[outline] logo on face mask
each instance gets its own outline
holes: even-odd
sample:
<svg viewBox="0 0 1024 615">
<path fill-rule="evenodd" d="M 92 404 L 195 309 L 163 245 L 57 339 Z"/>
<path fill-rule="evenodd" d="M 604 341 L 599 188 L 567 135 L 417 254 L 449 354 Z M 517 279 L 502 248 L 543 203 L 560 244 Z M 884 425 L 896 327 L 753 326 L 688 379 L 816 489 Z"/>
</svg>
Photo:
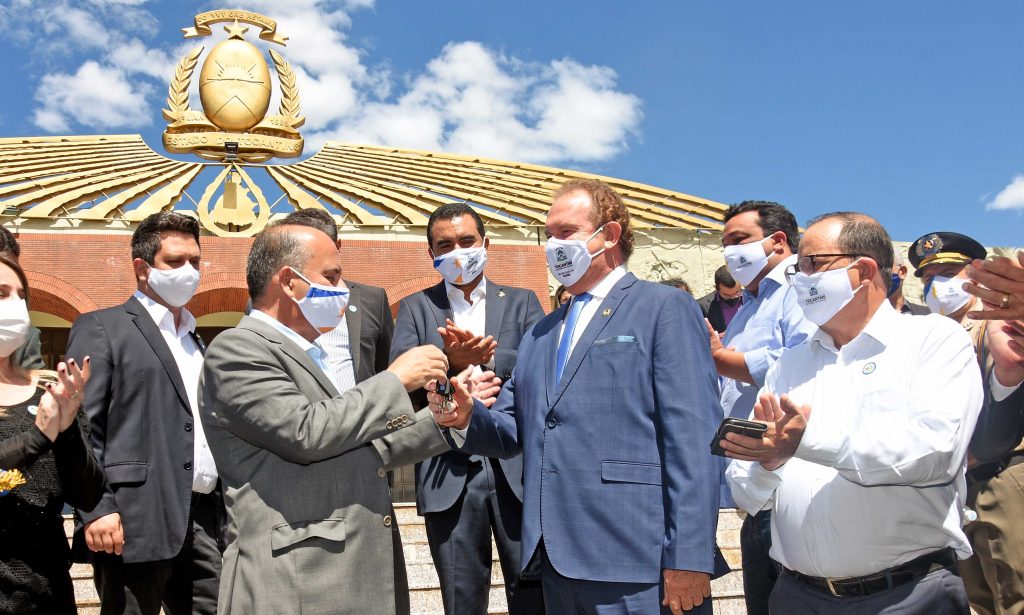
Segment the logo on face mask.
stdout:
<svg viewBox="0 0 1024 615">
<path fill-rule="evenodd" d="M 740 266 L 745 266 L 749 265 L 749 262 L 746 257 L 742 256 L 741 256 L 739 260 Z"/>
<path fill-rule="evenodd" d="M 808 289 L 807 293 L 807 297 L 804 302 L 805 305 L 811 305 L 820 301 L 826 298 L 820 294 L 816 286 L 813 286 Z"/>
<path fill-rule="evenodd" d="M 564 261 L 568 259 L 568 258 L 563 248 L 558 248 L 556 251 L 556 259 L 559 261 Z"/>
</svg>

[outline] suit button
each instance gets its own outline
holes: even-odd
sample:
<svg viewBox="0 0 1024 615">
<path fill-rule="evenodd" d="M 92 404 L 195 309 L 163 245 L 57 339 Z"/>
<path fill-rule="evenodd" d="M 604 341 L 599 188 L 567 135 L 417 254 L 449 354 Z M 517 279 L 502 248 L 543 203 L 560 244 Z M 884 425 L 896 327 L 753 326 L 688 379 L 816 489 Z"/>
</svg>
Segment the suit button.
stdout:
<svg viewBox="0 0 1024 615">
<path fill-rule="evenodd" d="M 558 423 L 557 419 L 553 417 L 548 417 L 545 424 L 548 429 L 552 429 L 555 428 Z"/>
<path fill-rule="evenodd" d="M 381 468 L 377 470 L 377 476 L 380 478 L 384 478 L 386 475 L 385 469 Z"/>
<path fill-rule="evenodd" d="M 193 463 L 190 461 L 186 461 L 183 466 L 185 471 L 191 471 L 193 467 Z"/>
<path fill-rule="evenodd" d="M 389 515 L 385 515 L 383 519 L 383 525 L 386 527 L 391 527 L 392 523 L 392 517 Z"/>
<path fill-rule="evenodd" d="M 184 428 L 186 432 L 191 432 L 193 429 L 193 425 L 191 421 L 189 421 L 184 424 Z"/>
</svg>

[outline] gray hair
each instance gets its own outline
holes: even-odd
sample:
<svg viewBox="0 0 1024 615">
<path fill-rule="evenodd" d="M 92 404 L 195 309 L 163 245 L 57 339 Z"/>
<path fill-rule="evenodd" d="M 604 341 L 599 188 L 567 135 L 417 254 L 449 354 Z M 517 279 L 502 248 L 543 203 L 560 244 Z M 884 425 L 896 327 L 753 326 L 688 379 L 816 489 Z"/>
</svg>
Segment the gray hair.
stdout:
<svg viewBox="0 0 1024 615">
<path fill-rule="evenodd" d="M 255 306 L 264 295 L 273 276 L 285 265 L 298 270 L 303 269 L 311 255 L 311 250 L 297 238 L 295 225 L 276 224 L 269 227 L 256 236 L 247 260 L 246 279 L 250 296 Z"/>
</svg>

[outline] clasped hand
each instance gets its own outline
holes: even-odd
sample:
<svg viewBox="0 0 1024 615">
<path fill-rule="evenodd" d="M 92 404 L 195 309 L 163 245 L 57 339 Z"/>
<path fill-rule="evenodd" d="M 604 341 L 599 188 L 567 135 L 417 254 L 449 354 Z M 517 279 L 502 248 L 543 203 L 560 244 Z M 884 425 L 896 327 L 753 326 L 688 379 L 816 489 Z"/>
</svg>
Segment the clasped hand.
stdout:
<svg viewBox="0 0 1024 615">
<path fill-rule="evenodd" d="M 444 353 L 448 358 L 451 369 L 460 371 L 471 365 L 486 365 L 493 359 L 497 344 L 492 336 L 479 336 L 458 327 L 452 320 L 448 319 L 445 327 L 438 327 L 437 330 L 444 342 Z"/>
<path fill-rule="evenodd" d="M 727 456 L 738 460 L 759 462 L 764 469 L 772 471 L 784 465 L 796 452 L 806 428 L 811 412 L 810 405 L 798 406 L 786 394 L 779 397 L 772 394 L 759 396 L 759 400 L 754 406 L 754 420 L 764 423 L 769 427 L 762 438 L 756 438 L 729 432 L 721 444 Z"/>
</svg>

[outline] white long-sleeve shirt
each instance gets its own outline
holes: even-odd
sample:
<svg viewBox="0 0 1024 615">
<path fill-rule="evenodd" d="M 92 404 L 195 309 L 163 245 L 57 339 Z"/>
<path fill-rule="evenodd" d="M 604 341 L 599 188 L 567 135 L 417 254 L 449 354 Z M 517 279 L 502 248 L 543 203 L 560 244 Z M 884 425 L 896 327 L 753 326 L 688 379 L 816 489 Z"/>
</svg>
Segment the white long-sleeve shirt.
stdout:
<svg viewBox="0 0 1024 615">
<path fill-rule="evenodd" d="M 734 461 L 726 472 L 736 502 L 749 513 L 772 507 L 772 557 L 788 568 L 817 577 L 863 576 L 913 559 L 921 555 L 951 545 L 963 559 L 972 553 L 961 527 L 965 488 L 964 469 L 966 452 L 982 403 L 982 384 L 970 338 L 956 322 L 935 315 L 903 318 L 885 301 L 860 334 L 838 350 L 829 335 L 820 329 L 807 343 L 787 351 L 766 378 L 762 393 L 787 394 L 798 405 L 811 405 L 811 416 L 796 455 L 776 471 L 768 472 L 757 463 Z"/>
</svg>

